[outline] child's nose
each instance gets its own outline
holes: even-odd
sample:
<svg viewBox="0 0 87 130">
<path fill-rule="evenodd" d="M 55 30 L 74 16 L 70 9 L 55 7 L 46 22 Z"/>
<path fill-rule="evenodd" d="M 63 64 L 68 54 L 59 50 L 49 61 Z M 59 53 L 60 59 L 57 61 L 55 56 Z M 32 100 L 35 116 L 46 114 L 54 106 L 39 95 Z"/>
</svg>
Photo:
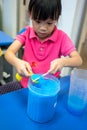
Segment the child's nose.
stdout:
<svg viewBox="0 0 87 130">
<path fill-rule="evenodd" d="M 47 26 L 44 24 L 40 26 L 40 30 L 44 30 L 43 31 L 47 30 Z"/>
</svg>

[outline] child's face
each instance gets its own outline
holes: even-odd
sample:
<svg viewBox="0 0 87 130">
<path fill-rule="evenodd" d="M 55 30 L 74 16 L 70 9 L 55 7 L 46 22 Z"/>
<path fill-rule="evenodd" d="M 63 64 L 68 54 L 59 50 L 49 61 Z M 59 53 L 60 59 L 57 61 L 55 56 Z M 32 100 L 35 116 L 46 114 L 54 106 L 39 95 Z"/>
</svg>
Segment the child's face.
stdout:
<svg viewBox="0 0 87 130">
<path fill-rule="evenodd" d="M 55 27 L 55 25 L 57 21 L 55 20 L 48 19 L 44 21 L 42 20 L 32 20 L 32 24 L 35 32 L 37 36 L 38 36 L 40 40 L 44 40 L 51 35 Z"/>
</svg>

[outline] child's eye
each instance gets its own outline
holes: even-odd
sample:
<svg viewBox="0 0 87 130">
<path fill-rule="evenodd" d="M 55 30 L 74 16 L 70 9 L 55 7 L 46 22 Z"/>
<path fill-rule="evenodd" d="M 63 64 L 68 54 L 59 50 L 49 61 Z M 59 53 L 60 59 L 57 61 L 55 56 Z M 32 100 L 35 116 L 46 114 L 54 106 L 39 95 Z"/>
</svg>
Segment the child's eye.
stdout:
<svg viewBox="0 0 87 130">
<path fill-rule="evenodd" d="M 47 22 L 49 23 L 46 24 L 51 25 L 52 23 Z"/>
<path fill-rule="evenodd" d="M 42 23 L 38 20 L 36 20 L 37 23 Z"/>
</svg>

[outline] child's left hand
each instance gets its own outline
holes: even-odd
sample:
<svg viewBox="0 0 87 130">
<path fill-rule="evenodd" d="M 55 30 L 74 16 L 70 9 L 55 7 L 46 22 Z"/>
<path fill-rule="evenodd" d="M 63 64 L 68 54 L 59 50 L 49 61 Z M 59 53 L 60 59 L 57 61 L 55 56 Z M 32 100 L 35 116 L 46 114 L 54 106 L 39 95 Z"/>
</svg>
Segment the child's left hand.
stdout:
<svg viewBox="0 0 87 130">
<path fill-rule="evenodd" d="M 64 60 L 62 58 L 58 58 L 58 59 L 53 60 L 50 65 L 50 69 L 48 71 L 49 73 L 53 73 L 53 74 L 57 72 L 57 71 L 61 71 L 64 66 Z"/>
</svg>

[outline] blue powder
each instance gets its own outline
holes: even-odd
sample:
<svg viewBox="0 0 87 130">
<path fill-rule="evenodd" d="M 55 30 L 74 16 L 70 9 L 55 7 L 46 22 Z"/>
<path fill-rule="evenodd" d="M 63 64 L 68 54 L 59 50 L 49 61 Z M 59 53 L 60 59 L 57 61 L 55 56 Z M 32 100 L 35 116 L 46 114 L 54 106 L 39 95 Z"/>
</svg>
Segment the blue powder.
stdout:
<svg viewBox="0 0 87 130">
<path fill-rule="evenodd" d="M 83 110 L 84 111 L 86 104 L 83 100 L 84 99 L 81 99 L 77 96 L 73 96 L 75 95 L 71 96 L 70 96 L 68 100 L 68 108 L 72 113 L 80 115 L 78 114 L 82 114 Z"/>
<path fill-rule="evenodd" d="M 48 77 L 42 77 L 44 76 L 37 74 L 35 74 L 31 76 L 31 80 L 35 80 L 36 78 L 40 77 L 37 82 L 32 82 L 31 86 L 30 86 L 32 90 L 34 93 L 38 93 L 40 95 L 44 95 L 49 96 L 50 95 L 54 95 L 58 92 L 60 88 L 60 84 L 58 79 L 56 80 L 55 81 L 56 77 L 55 79 L 53 75 L 53 79 L 52 77 L 50 78 L 51 77 L 46 78 Z"/>
</svg>

